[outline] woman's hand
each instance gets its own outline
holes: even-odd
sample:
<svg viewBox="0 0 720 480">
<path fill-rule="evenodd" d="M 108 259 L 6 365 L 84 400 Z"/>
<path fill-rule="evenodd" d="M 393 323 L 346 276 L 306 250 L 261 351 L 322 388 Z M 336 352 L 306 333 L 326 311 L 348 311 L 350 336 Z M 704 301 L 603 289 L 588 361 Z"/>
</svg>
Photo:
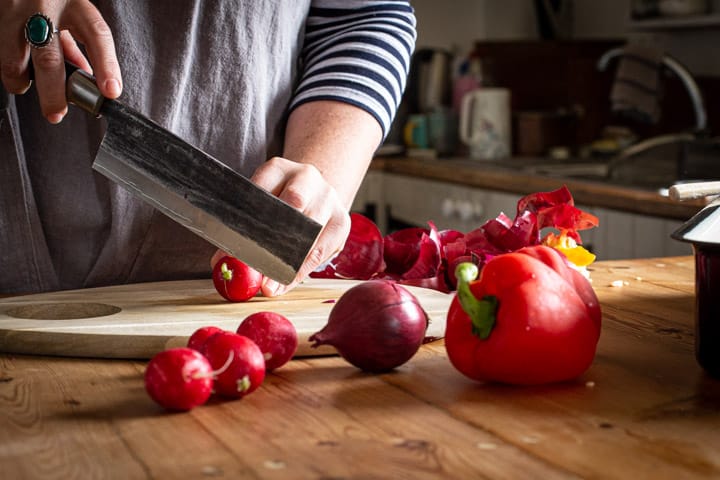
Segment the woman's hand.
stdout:
<svg viewBox="0 0 720 480">
<path fill-rule="evenodd" d="M 324 226 L 319 236 L 293 282 L 286 286 L 268 278 L 263 282 L 262 294 L 269 297 L 280 295 L 294 288 L 316 268 L 341 250 L 350 230 L 350 217 L 347 209 L 340 200 L 336 191 L 323 177 L 314 165 L 298 163 L 281 157 L 274 157 L 260 166 L 251 178 L 253 182 Z M 212 267 L 226 253 L 218 250 L 211 260 Z"/>
<path fill-rule="evenodd" d="M 31 87 L 28 66 L 31 58 L 42 114 L 52 123 L 59 123 L 67 112 L 67 103 L 65 93 L 65 76 L 64 59 L 95 75 L 98 87 L 106 98 L 117 98 L 122 92 L 121 74 L 110 29 L 94 5 L 87 0 L 0 0 L 0 79 L 8 93 L 23 94 Z M 48 17 L 58 32 L 54 33 L 51 42 L 42 48 L 32 48 L 25 39 L 25 26 L 29 17 L 38 12 Z M 89 62 L 79 48 L 75 40 L 85 46 L 89 58 Z"/>
<path fill-rule="evenodd" d="M 340 200 L 336 191 L 323 177 L 315 166 L 296 162 L 280 157 L 275 157 L 259 167 L 252 177 L 253 182 L 272 193 L 285 202 L 321 224 L 323 228 L 315 243 L 300 269 L 294 282 L 286 287 L 269 279 L 262 285 L 262 291 L 265 296 L 281 295 L 293 288 L 319 266 L 341 250 L 350 230 L 350 219 L 348 210 Z"/>
<path fill-rule="evenodd" d="M 285 135 L 284 158 L 275 157 L 261 165 L 251 177 L 254 182 L 325 226 L 294 281 L 286 287 L 268 279 L 262 288 L 263 296 L 278 296 L 293 288 L 314 270 L 341 250 L 349 234 L 351 226 L 349 212 L 352 203 L 374 153 L 382 138 L 382 130 L 375 118 L 363 110 L 352 105 L 334 101 L 314 101 L 300 105 L 290 113 Z M 213 266 L 221 258 L 218 252 L 211 261 Z"/>
</svg>

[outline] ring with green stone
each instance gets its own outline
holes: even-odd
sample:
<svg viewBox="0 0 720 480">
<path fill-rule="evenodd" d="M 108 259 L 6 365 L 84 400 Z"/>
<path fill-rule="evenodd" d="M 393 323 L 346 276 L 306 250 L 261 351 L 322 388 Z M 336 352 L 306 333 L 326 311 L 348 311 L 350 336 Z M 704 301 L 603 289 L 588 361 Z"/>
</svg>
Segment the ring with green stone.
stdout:
<svg viewBox="0 0 720 480">
<path fill-rule="evenodd" d="M 30 16 L 26 22 L 24 30 L 26 41 L 35 48 L 42 48 L 48 45 L 52 40 L 54 34 L 58 33 L 49 17 L 41 13 L 37 13 Z"/>
</svg>

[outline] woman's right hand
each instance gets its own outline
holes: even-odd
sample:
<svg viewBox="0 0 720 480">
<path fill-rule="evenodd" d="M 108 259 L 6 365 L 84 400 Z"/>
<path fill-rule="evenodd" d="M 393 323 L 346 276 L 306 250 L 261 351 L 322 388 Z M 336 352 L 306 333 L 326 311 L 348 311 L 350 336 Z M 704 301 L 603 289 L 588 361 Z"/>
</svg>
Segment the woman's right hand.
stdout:
<svg viewBox="0 0 720 480">
<path fill-rule="evenodd" d="M 95 6 L 88 0 L 0 0 L 0 80 L 10 94 L 24 94 L 31 85 L 28 67 L 31 58 L 33 65 L 35 82 L 43 115 L 52 123 L 59 123 L 67 112 L 67 103 L 65 93 L 65 76 L 64 59 L 95 75 L 100 92 L 107 98 L 117 98 L 122 92 L 122 80 L 111 31 Z M 48 17 L 60 32 L 54 34 L 50 44 L 41 48 L 32 48 L 25 39 L 25 25 L 29 17 L 38 12 Z M 79 49 L 76 40 L 86 48 L 88 59 Z"/>
</svg>

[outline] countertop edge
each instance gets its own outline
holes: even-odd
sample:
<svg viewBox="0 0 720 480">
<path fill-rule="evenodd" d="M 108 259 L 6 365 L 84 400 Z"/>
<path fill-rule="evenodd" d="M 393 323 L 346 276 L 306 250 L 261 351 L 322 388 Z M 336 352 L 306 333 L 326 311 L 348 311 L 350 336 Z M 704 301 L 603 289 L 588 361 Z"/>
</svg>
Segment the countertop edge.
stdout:
<svg viewBox="0 0 720 480">
<path fill-rule="evenodd" d="M 373 159 L 370 169 L 387 173 L 406 175 L 423 179 L 443 181 L 464 186 L 475 187 L 524 195 L 535 192 L 553 190 L 566 184 L 577 204 L 606 208 L 676 220 L 686 220 L 692 217 L 708 203 L 705 199 L 677 202 L 656 192 L 594 181 L 555 176 L 548 176 L 523 172 L 515 168 L 458 158 L 432 159 L 405 157 L 378 157 Z"/>
</svg>

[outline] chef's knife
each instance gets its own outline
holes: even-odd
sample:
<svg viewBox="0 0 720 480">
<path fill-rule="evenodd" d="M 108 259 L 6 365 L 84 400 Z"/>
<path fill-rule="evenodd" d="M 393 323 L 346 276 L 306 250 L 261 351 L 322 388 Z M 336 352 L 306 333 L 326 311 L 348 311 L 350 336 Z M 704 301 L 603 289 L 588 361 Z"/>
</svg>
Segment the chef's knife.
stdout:
<svg viewBox="0 0 720 480">
<path fill-rule="evenodd" d="M 68 101 L 95 116 L 103 116 L 107 121 L 107 129 L 92 167 L 205 239 L 269 277 L 281 283 L 288 284 L 293 280 L 321 230 L 322 226 L 214 158 L 189 144 L 144 116 L 118 101 L 104 98 L 100 93 L 93 77 L 73 65 L 66 64 L 67 74 L 66 93 Z"/>
</svg>

